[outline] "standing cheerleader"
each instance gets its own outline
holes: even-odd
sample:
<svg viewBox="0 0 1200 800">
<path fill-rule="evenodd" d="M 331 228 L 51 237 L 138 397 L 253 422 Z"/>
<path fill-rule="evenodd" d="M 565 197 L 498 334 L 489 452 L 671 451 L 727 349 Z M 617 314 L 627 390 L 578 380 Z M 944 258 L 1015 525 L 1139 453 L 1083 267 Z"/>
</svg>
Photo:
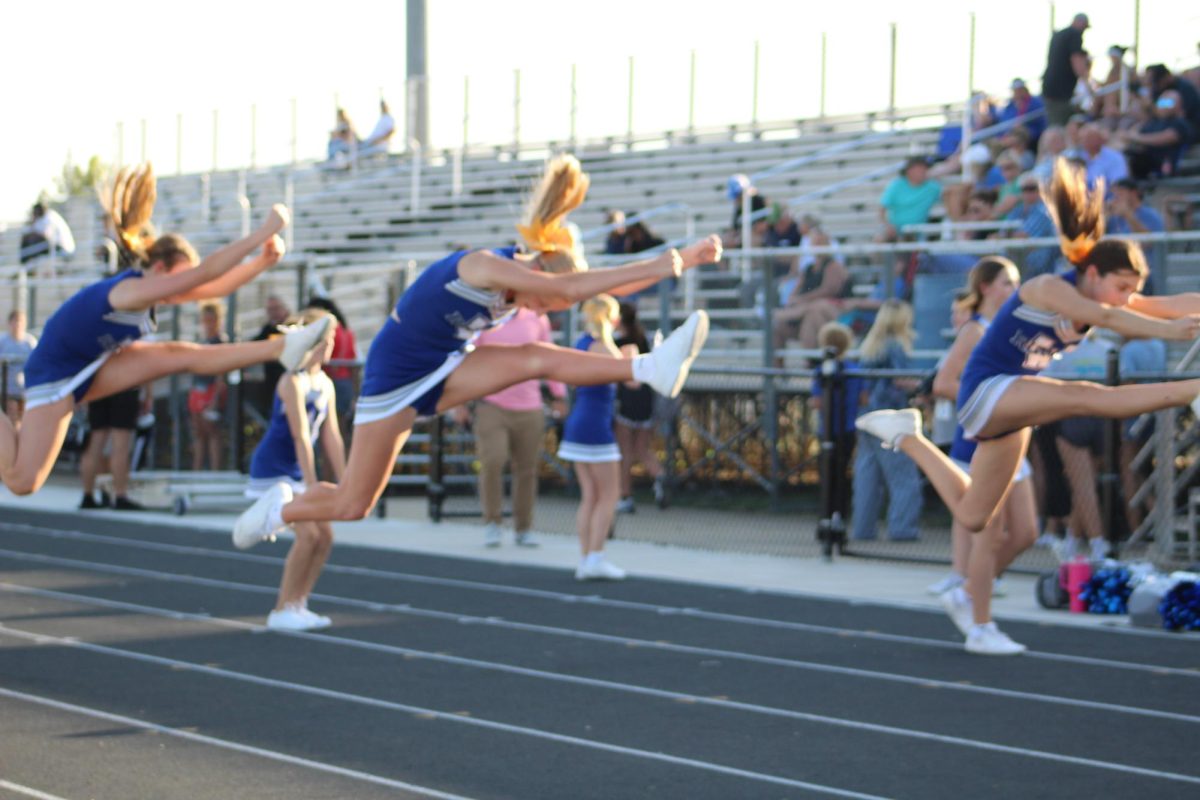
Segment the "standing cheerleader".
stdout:
<svg viewBox="0 0 1200 800">
<path fill-rule="evenodd" d="M 1149 273 L 1141 248 L 1131 241 L 1104 237 L 1104 186 L 1088 191 L 1085 176 L 1059 160 L 1046 196 L 1062 241 L 1062 252 L 1075 269 L 1064 276 L 1041 275 L 1023 284 L 1000 309 L 968 359 L 960 383 L 957 412 L 966 439 L 978 442 L 967 473 L 923 436 L 920 413 L 912 409 L 877 411 L 859 418 L 857 426 L 911 457 L 928 477 L 956 520 L 972 533 L 980 533 L 992 522 L 1010 494 L 1029 442 L 1031 427 L 1083 414 L 1120 419 L 1176 406 L 1199 405 L 1200 379 L 1110 387 L 1084 382 L 1066 382 L 1039 376 L 1053 355 L 1079 342 L 1091 326 L 1105 327 L 1126 336 L 1189 340 L 1200 334 L 1200 293 L 1147 297 L 1139 293 Z"/>
<path fill-rule="evenodd" d="M 235 542 L 256 541 L 296 521 L 361 519 L 370 511 L 385 488 L 398 455 L 417 416 L 440 413 L 522 381 L 545 378 L 575 385 L 596 385 L 636 379 L 671 397 L 677 395 L 706 337 L 709 324 L 705 313 L 697 310 L 657 351 L 631 360 L 543 344 L 473 346 L 474 335 L 505 320 L 517 306 L 539 311 L 561 310 L 601 293 L 630 294 L 680 274 L 682 270 L 720 259 L 718 238 L 708 237 L 680 251 L 674 250 L 624 266 L 588 272 L 570 229 L 564 225 L 566 214 L 582 204 L 589 182 L 575 157 L 561 156 L 551 161 L 533 196 L 525 224 L 517 226 L 530 252 L 520 254 L 515 247 L 457 252 L 429 266 L 403 295 L 369 349 L 355 420 L 356 429 L 344 477 L 339 485 L 321 484 L 293 501 L 289 486 L 278 484 L 238 519 L 234 531 Z"/>
<path fill-rule="evenodd" d="M 297 495 L 318 484 L 313 446 L 319 441 L 334 477 L 340 481 L 344 470 L 345 454 L 337 416 L 335 388 L 332 379 L 321 369 L 333 355 L 335 322 L 318 351 L 311 355 L 299 371 L 285 373 L 278 382 L 269 425 L 251 460 L 248 497 L 257 498 L 278 482 L 286 482 Z M 287 556 L 275 609 L 268 615 L 267 628 L 286 630 L 307 630 L 329 627 L 330 619 L 307 610 L 307 600 L 331 550 L 333 539 L 332 527 L 328 521 L 307 521 L 294 524 L 295 540 Z M 333 315 L 319 309 L 307 309 L 296 321 L 310 325 Z"/>
<path fill-rule="evenodd" d="M 558 450 L 559 458 L 573 462 L 582 495 L 575 520 L 581 549 L 581 562 L 575 573 L 576 580 L 623 580 L 626 572 L 608 561 L 602 551 L 612 525 L 620 490 L 620 471 L 621 455 L 613 431 L 616 386 L 612 384 L 582 386 L 576 390 L 572 407 L 564 425 L 563 439 Z M 613 326 L 619 321 L 619 305 L 610 295 L 600 295 L 584 302 L 580 308 L 585 330 L 574 346 L 576 350 L 607 355 L 616 358 L 623 357 L 612 337 Z"/>
<path fill-rule="evenodd" d="M 5 416 L 0 416 L 0 475 L 10 491 L 21 496 L 37 491 L 44 483 L 60 451 L 75 404 L 106 397 L 171 374 L 186 372 L 215 376 L 258 363 L 277 359 L 289 369 L 295 369 L 326 335 L 327 323 L 290 331 L 286 336 L 269 341 L 214 345 L 179 342 L 143 342 L 138 339 L 156 329 L 156 306 L 225 297 L 279 261 L 285 249 L 277 233 L 289 223 L 287 207 L 275 205 L 256 232 L 200 260 L 191 245 L 179 235 L 154 236 L 150 223 L 156 196 L 155 178 L 149 164 L 139 168 L 121 170 L 102 198 L 124 255 L 134 267 L 83 288 L 60 306 L 44 325 L 41 341 L 26 364 L 26 412 L 19 429 Z M 246 259 L 261 247 L 260 255 Z"/>
</svg>

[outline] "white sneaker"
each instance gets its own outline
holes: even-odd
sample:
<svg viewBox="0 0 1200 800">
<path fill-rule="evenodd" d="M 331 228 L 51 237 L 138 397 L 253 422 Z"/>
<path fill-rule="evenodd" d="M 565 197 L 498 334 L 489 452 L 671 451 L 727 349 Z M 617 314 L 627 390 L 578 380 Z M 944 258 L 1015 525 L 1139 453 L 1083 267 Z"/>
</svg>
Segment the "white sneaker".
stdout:
<svg viewBox="0 0 1200 800">
<path fill-rule="evenodd" d="M 502 535 L 501 528 L 496 523 L 489 523 L 485 526 L 484 533 L 484 546 L 490 548 L 497 548 L 501 546 L 502 542 Z"/>
<path fill-rule="evenodd" d="M 1108 557 L 1109 549 L 1109 543 L 1102 537 L 1097 537 L 1089 540 L 1090 560 L 1096 562 L 1103 561 Z"/>
<path fill-rule="evenodd" d="M 992 597 L 1003 597 L 1007 596 L 1007 584 L 1002 578 L 998 577 L 993 580 Z"/>
<path fill-rule="evenodd" d="M 1079 538 L 1068 533 L 1052 547 L 1054 554 L 1061 563 L 1066 563 L 1074 559 L 1079 552 L 1082 543 Z"/>
<path fill-rule="evenodd" d="M 650 354 L 654 361 L 654 376 L 648 383 L 655 391 L 664 396 L 672 398 L 679 394 L 685 382 L 691 366 L 707 338 L 709 327 L 709 318 L 705 311 L 697 310 L 658 347 Z"/>
<path fill-rule="evenodd" d="M 281 482 L 275 484 L 255 501 L 253 505 L 240 515 L 235 523 L 232 536 L 234 545 L 239 549 L 248 549 L 263 540 L 272 538 L 281 528 L 273 528 L 270 523 L 272 512 L 291 501 L 293 497 L 292 487 Z"/>
<path fill-rule="evenodd" d="M 875 436 L 881 440 L 885 448 L 894 449 L 903 436 L 915 436 L 920 432 L 922 425 L 922 417 L 918 409 L 882 410 L 871 412 L 857 418 L 855 424 L 857 429 Z"/>
<path fill-rule="evenodd" d="M 312 611 L 305 606 L 300 609 L 300 614 L 306 618 L 311 622 L 311 630 L 317 630 L 327 628 L 331 626 L 332 622 L 331 618 L 327 616 L 318 614 Z"/>
<path fill-rule="evenodd" d="M 943 578 L 927 586 L 927 593 L 935 596 L 939 596 L 950 590 L 964 584 L 965 579 L 956 572 L 951 572 Z"/>
<path fill-rule="evenodd" d="M 970 597 L 962 586 L 958 586 L 940 595 L 939 600 L 954 624 L 965 635 L 974 627 L 973 605 Z"/>
<path fill-rule="evenodd" d="M 1023 645 L 1015 642 L 997 628 L 994 622 L 989 622 L 985 624 L 972 626 L 968 632 L 965 644 L 966 652 L 983 655 L 1015 655 L 1024 652 L 1027 648 Z"/>
<path fill-rule="evenodd" d="M 516 532 L 514 536 L 514 542 L 518 547 L 533 548 L 539 547 L 540 543 L 529 530 L 521 532 Z"/>
<path fill-rule="evenodd" d="M 1057 535 L 1047 532 L 1043 532 L 1035 542 L 1034 546 L 1053 550 L 1061 540 Z"/>
<path fill-rule="evenodd" d="M 292 327 L 284 328 L 285 334 L 285 339 L 283 351 L 279 358 L 279 362 L 289 371 L 294 371 L 302 366 L 314 350 L 321 346 L 334 319 L 329 316 L 324 316 L 315 322 L 301 327 Z"/>
<path fill-rule="evenodd" d="M 304 610 L 290 605 L 282 609 L 270 612 L 267 619 L 267 628 L 273 630 L 296 631 L 303 631 L 315 629 L 317 625 L 312 618 L 317 616 L 310 612 L 306 614 Z"/>
<path fill-rule="evenodd" d="M 616 511 L 619 513 L 636 513 L 636 506 L 633 497 L 631 496 L 619 500 L 616 506 Z"/>
<path fill-rule="evenodd" d="M 609 580 L 616 581 L 625 580 L 626 572 L 602 557 L 591 561 L 585 560 L 576 571 L 576 580 Z"/>
</svg>

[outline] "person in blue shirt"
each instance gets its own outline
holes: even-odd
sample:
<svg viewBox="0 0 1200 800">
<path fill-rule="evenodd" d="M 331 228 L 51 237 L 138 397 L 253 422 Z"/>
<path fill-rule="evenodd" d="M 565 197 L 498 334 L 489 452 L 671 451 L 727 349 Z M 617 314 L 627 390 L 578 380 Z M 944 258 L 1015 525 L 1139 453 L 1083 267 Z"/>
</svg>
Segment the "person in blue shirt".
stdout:
<svg viewBox="0 0 1200 800">
<path fill-rule="evenodd" d="M 267 430 L 251 458 L 247 496 L 256 499 L 280 480 L 289 483 L 297 494 L 318 483 L 314 447 L 319 442 L 330 470 L 339 480 L 344 470 L 345 452 L 337 417 L 335 388 L 332 379 L 322 369 L 332 356 L 336 324 L 334 320 L 321 346 L 298 370 L 287 372 L 279 378 Z M 308 610 L 307 601 L 332 548 L 333 532 L 329 521 L 310 521 L 294 525 L 295 538 L 286 558 L 275 607 L 267 617 L 267 628 L 274 630 L 311 630 L 329 627 L 331 619 Z M 294 321 L 311 324 L 333 315 L 320 309 L 307 309 Z"/>
<path fill-rule="evenodd" d="M 1034 239 L 1054 237 L 1056 233 L 1055 225 L 1040 195 L 1040 186 L 1035 174 L 1027 173 L 1018 178 L 1019 202 L 1006 216 L 1005 220 L 1021 222 L 1022 228 L 1012 234 L 1014 238 L 1025 238 Z M 1043 247 L 1023 251 L 1023 265 L 1022 274 L 1025 280 L 1044 274 L 1053 274 L 1059 259 L 1059 249 L 1054 247 Z"/>
<path fill-rule="evenodd" d="M 967 474 L 922 434 L 920 413 L 914 409 L 880 410 L 859 418 L 857 427 L 910 457 L 919 465 L 957 521 L 974 534 L 983 531 L 1001 508 L 1025 454 L 1032 427 L 1079 415 L 1123 419 L 1150 411 L 1191 404 L 1200 408 L 1200 379 L 1109 387 L 1085 382 L 1065 382 L 1038 376 L 1055 354 L 1078 343 L 1092 326 L 1103 326 L 1127 337 L 1154 337 L 1188 342 L 1200 335 L 1200 293 L 1147 297 L 1140 293 L 1148 271 L 1141 249 L 1127 240 L 1105 236 L 1104 197 L 1087 187 L 1085 175 L 1060 161 L 1046 197 L 1062 239 L 1062 251 L 1074 269 L 1063 276 L 1044 275 L 1023 283 L 997 314 L 968 360 L 959 385 L 958 410 L 965 437 L 978 443 Z"/>
<path fill-rule="evenodd" d="M 26 411 L 19 432 L 5 414 L 0 416 L 0 477 L 13 494 L 30 494 L 42 487 L 61 448 L 76 404 L 107 397 L 174 373 L 221 374 L 278 358 L 287 368 L 295 368 L 324 336 L 325 325 L 297 329 L 273 340 L 214 345 L 138 341 L 157 328 L 155 309 L 159 304 L 177 304 L 226 296 L 279 261 L 285 248 L 278 234 L 290 220 L 286 206 L 274 205 L 258 230 L 200 260 L 191 245 L 177 234 L 154 235 L 150 223 L 156 197 L 156 180 L 149 165 L 121 170 L 102 198 L 129 269 L 83 288 L 60 306 L 45 323 L 39 344 L 26 364 Z M 248 259 L 260 247 L 260 255 Z"/>
<path fill-rule="evenodd" d="M 626 297 L 685 270 L 720 260 L 720 239 L 713 234 L 681 250 L 674 249 L 624 266 L 588 271 L 566 216 L 584 201 L 589 181 L 576 158 L 564 155 L 551 160 L 531 199 L 524 224 L 517 227 L 530 252 L 518 252 L 516 247 L 459 251 L 427 267 L 401 297 L 369 348 L 354 422 L 356 429 L 342 482 L 320 484 L 293 501 L 290 486 L 279 482 L 235 522 L 233 541 L 242 548 L 297 521 L 362 519 L 371 510 L 387 485 L 397 457 L 418 417 L 441 413 L 524 381 L 544 378 L 582 387 L 636 380 L 669 397 L 677 396 L 708 334 L 708 314 L 697 310 L 654 351 L 629 359 L 540 343 L 513 346 L 475 345 L 476 333 L 503 323 L 519 306 L 542 312 L 562 310 L 603 292 Z"/>
<path fill-rule="evenodd" d="M 1029 132 L 1030 145 L 1035 149 L 1038 141 L 1047 124 L 1045 113 L 1045 105 L 1041 98 L 1031 94 L 1023 80 L 1018 78 L 1011 83 L 1012 97 L 1003 109 L 997 114 L 997 123 L 1009 122 L 1027 114 L 1035 115 L 1019 123 Z"/>
<path fill-rule="evenodd" d="M 1126 178 L 1116 182 L 1113 187 L 1113 196 L 1108 208 L 1108 233 L 1116 235 L 1135 233 L 1161 233 L 1165 231 L 1165 224 L 1161 215 L 1157 210 L 1143 202 L 1143 194 L 1140 185 L 1132 179 Z M 1140 244 L 1148 264 L 1152 269 L 1156 266 L 1157 252 L 1155 246 L 1147 241 Z M 1142 293 L 1153 294 L 1154 282 L 1152 273 Z"/>
</svg>

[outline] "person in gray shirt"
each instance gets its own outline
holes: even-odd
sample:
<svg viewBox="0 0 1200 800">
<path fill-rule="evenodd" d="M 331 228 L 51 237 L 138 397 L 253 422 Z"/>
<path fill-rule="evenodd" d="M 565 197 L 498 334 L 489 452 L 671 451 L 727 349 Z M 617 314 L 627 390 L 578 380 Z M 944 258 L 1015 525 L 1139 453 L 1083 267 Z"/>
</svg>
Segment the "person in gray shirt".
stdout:
<svg viewBox="0 0 1200 800">
<path fill-rule="evenodd" d="M 37 345 L 37 339 L 26 331 L 27 317 L 23 310 L 13 310 L 7 318 L 8 331 L 0 334 L 0 361 L 7 362 L 6 381 L 5 385 L 7 401 L 4 411 L 15 424 L 20 420 L 24 407 L 24 363 Z"/>
</svg>

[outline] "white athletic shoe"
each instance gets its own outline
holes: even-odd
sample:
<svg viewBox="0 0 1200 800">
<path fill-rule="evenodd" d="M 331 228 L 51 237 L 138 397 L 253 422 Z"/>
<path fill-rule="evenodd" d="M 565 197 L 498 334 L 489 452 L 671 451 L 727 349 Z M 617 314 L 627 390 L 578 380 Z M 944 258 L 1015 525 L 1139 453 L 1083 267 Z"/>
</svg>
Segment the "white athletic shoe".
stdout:
<svg viewBox="0 0 1200 800">
<path fill-rule="evenodd" d="M 489 523 L 485 525 L 484 534 L 484 546 L 490 548 L 497 548 L 501 546 L 502 542 L 502 534 L 500 526 L 494 523 Z"/>
<path fill-rule="evenodd" d="M 1097 537 L 1089 540 L 1090 560 L 1096 562 L 1103 561 L 1108 557 L 1109 551 L 1109 544 L 1107 540 L 1102 537 Z"/>
<path fill-rule="evenodd" d="M 685 382 L 691 366 L 707 338 L 709 327 L 709 319 L 706 311 L 698 310 L 691 314 L 685 322 L 663 341 L 661 346 L 652 351 L 651 356 L 654 360 L 654 375 L 648 383 L 655 391 L 664 396 L 674 398 L 679 394 Z"/>
<path fill-rule="evenodd" d="M 282 609 L 270 612 L 267 619 L 267 628 L 271 630 L 296 631 L 312 630 L 322 626 L 313 618 L 319 616 L 298 607 L 289 605 Z"/>
<path fill-rule="evenodd" d="M 1024 652 L 1027 648 L 1023 645 L 1015 642 L 997 628 L 994 622 L 990 622 L 980 625 L 975 625 L 968 631 L 965 646 L 966 652 L 983 655 L 1015 655 Z"/>
<path fill-rule="evenodd" d="M 536 538 L 531 531 L 514 532 L 514 542 L 516 546 L 527 548 L 536 548 L 540 546 L 540 542 Z"/>
<path fill-rule="evenodd" d="M 279 362 L 289 371 L 294 371 L 301 367 L 315 349 L 321 345 L 328 333 L 330 326 L 333 322 L 333 318 L 329 316 L 324 316 L 317 321 L 301 327 L 294 326 L 282 329 L 286 332 L 283 351 L 279 358 Z"/>
<path fill-rule="evenodd" d="M 605 557 L 589 561 L 585 560 L 576 571 L 576 580 L 606 580 L 617 581 L 624 580 L 627 572 L 609 562 Z"/>
<path fill-rule="evenodd" d="M 629 497 L 621 498 L 616 505 L 616 512 L 628 514 L 631 513 L 636 513 L 636 505 L 632 496 Z"/>
<path fill-rule="evenodd" d="M 274 528 L 270 525 L 272 511 L 290 502 L 294 496 L 290 485 L 281 482 L 275 484 L 256 500 L 254 504 L 240 515 L 235 523 L 232 536 L 234 545 L 239 549 L 248 549 L 264 539 L 269 539 L 285 526 Z"/>
<path fill-rule="evenodd" d="M 926 590 L 929 595 L 940 596 L 946 592 L 964 584 L 965 579 L 953 571 L 943 578 L 927 586 Z"/>
<path fill-rule="evenodd" d="M 857 418 L 855 424 L 857 429 L 875 436 L 881 440 L 885 448 L 894 450 L 903 436 L 915 436 L 920 432 L 922 425 L 922 415 L 917 409 L 882 410 L 871 412 Z"/>
<path fill-rule="evenodd" d="M 972 600 L 963 587 L 959 586 L 949 590 L 941 595 L 939 599 L 943 607 L 955 625 L 963 635 L 967 635 L 974 625 Z"/>
<path fill-rule="evenodd" d="M 305 606 L 300 609 L 300 613 L 310 621 L 312 630 L 318 630 L 330 627 L 332 623 L 331 618 L 327 616 L 318 614 L 312 611 Z"/>
</svg>

